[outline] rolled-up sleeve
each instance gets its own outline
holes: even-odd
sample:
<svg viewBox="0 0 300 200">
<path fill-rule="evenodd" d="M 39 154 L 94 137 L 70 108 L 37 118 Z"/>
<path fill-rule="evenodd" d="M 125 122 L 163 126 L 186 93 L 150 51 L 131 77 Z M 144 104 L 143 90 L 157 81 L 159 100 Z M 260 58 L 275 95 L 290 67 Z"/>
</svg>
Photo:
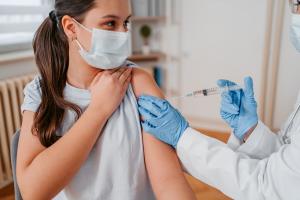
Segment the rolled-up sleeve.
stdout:
<svg viewBox="0 0 300 200">
<path fill-rule="evenodd" d="M 28 83 L 24 89 L 23 94 L 24 92 L 24 100 L 21 106 L 21 112 L 28 111 L 36 112 L 38 109 L 41 102 L 41 95 L 40 78 L 41 80 L 40 76 L 36 76 L 33 81 L 32 80 L 29 84 Z"/>
<path fill-rule="evenodd" d="M 265 125 L 260 121 L 259 122 L 257 126 L 245 143 L 242 143 L 232 134 L 228 142 L 228 146 L 232 149 L 240 153 L 246 154 L 252 158 L 258 159 L 262 159 L 267 157 L 269 156 L 273 153 L 278 151 L 282 145 L 281 142 L 280 137 L 278 134 L 274 133 Z"/>
</svg>

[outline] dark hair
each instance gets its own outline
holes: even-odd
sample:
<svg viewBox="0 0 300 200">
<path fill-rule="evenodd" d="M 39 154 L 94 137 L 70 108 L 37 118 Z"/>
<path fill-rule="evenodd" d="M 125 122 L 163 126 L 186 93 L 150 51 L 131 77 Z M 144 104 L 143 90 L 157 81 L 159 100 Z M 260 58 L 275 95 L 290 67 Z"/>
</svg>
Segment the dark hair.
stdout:
<svg viewBox="0 0 300 200">
<path fill-rule="evenodd" d="M 49 13 L 49 17 L 45 19 L 36 32 L 34 37 L 33 44 L 35 59 L 37 65 L 41 76 L 40 82 L 42 95 L 41 99 L 41 103 L 35 115 L 32 130 L 33 134 L 37 135 L 42 145 L 48 147 L 55 143 L 60 137 L 55 134 L 57 130 L 63 121 L 65 112 L 65 109 L 69 108 L 77 113 L 77 120 L 83 111 L 76 105 L 64 100 L 63 93 L 67 79 L 67 73 L 69 62 L 69 44 L 68 39 L 63 29 L 61 22 L 62 17 L 66 15 L 72 17 L 78 21 L 82 22 L 87 11 L 93 8 L 95 4 L 95 0 L 55 0 L 55 9 Z"/>
</svg>

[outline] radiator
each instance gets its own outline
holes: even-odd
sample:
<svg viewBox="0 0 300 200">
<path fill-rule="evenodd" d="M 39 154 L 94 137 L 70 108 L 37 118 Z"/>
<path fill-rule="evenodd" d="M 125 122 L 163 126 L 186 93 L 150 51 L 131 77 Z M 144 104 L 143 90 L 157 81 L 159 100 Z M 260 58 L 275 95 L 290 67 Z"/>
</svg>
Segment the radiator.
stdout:
<svg viewBox="0 0 300 200">
<path fill-rule="evenodd" d="M 21 112 L 20 107 L 23 101 L 23 90 L 27 83 L 28 83 L 33 79 L 36 74 L 32 74 L 28 75 L 4 80 L 0 80 L 0 146 L 1 144 L 0 151 L 0 188 L 1 188 L 12 182 L 12 171 L 10 161 L 10 147 L 11 139 L 14 133 L 20 128 L 21 124 Z"/>
</svg>

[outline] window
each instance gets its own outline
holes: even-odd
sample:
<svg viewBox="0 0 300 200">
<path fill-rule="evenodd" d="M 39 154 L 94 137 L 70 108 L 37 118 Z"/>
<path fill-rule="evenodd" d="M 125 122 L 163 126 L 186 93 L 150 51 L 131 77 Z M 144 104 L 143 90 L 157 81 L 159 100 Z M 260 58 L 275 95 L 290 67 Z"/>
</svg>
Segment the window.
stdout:
<svg viewBox="0 0 300 200">
<path fill-rule="evenodd" d="M 16 51 L 28 50 L 32 48 L 31 45 L 34 33 L 44 18 L 48 16 L 48 14 L 51 9 L 51 0 L 0 0 L 0 53 L 6 53 Z"/>
</svg>

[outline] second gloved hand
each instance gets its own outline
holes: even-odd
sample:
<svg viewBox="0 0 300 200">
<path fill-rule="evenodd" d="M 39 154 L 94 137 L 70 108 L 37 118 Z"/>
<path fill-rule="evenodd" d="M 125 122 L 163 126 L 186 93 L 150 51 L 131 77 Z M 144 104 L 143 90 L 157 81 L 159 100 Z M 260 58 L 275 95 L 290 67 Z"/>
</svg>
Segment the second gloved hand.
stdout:
<svg viewBox="0 0 300 200">
<path fill-rule="evenodd" d="M 144 130 L 145 131 L 151 134 L 160 140 L 166 143 L 172 145 L 175 149 L 180 138 L 183 133 L 188 127 L 188 123 L 182 115 L 174 108 L 172 106 L 168 101 L 151 96 L 143 96 L 139 97 L 138 101 L 139 111 L 143 119 L 142 125 Z"/>
<path fill-rule="evenodd" d="M 255 126 L 258 122 L 257 108 L 257 104 L 255 100 L 253 88 L 253 81 L 251 77 L 248 77 L 244 79 L 245 89 L 243 90 L 224 92 L 222 95 L 221 109 L 220 113 L 222 118 L 228 123 L 233 130 L 234 135 L 241 140 L 243 140 L 248 131 Z M 231 86 L 236 84 L 230 81 L 226 80 L 219 80 L 217 84 L 221 87 Z"/>
</svg>

